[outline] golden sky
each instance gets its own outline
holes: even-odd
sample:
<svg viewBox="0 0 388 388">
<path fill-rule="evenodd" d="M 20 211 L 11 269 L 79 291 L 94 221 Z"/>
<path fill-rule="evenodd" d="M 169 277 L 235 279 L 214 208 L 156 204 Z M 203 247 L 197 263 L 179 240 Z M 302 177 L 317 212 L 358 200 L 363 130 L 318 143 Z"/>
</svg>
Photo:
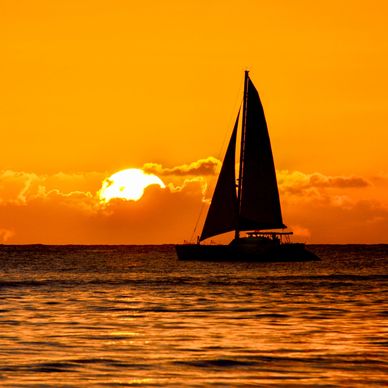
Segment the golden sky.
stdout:
<svg viewBox="0 0 388 388">
<path fill-rule="evenodd" d="M 278 176 L 284 222 L 294 230 L 297 239 L 315 243 L 388 242 L 388 70 L 388 30 L 386 24 L 388 2 L 348 0 L 335 1 L 193 0 L 136 1 L 126 0 L 1 0 L 0 5 L 0 128 L 2 139 L 0 157 L 0 243 L 174 243 L 190 238 L 204 199 L 205 185 L 213 187 L 218 164 L 214 158 L 221 159 L 241 100 L 244 71 L 247 67 L 261 97 L 267 117 Z M 121 169 L 144 166 L 150 163 L 159 165 L 155 172 L 168 188 L 150 187 L 139 202 L 116 201 L 101 207 L 96 196 L 104 178 Z"/>
</svg>

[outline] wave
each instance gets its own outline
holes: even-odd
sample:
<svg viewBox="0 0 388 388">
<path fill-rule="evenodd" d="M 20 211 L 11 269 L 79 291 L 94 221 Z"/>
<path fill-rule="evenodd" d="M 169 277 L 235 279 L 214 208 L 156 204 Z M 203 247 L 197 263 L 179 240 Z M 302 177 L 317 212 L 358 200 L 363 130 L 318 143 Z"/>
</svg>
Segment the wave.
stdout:
<svg viewBox="0 0 388 388">
<path fill-rule="evenodd" d="M 388 279 L 388 275 L 338 275 L 316 276 L 280 276 L 250 277 L 243 279 L 232 279 L 228 277 L 217 280 L 211 280 L 197 276 L 189 277 L 183 277 L 179 276 L 166 278 L 159 276 L 155 278 L 125 279 L 91 279 L 79 277 L 72 279 L 61 280 L 57 279 L 31 280 L 33 279 L 19 280 L 0 280 L 0 288 L 30 288 L 60 286 L 65 287 L 70 287 L 86 285 L 123 286 L 127 285 L 146 286 L 166 286 L 164 287 L 191 285 L 203 285 L 211 287 L 246 286 L 256 286 L 277 283 L 303 287 L 307 285 L 319 287 L 330 286 L 346 286 L 350 283 L 361 282 L 386 282 Z"/>
</svg>

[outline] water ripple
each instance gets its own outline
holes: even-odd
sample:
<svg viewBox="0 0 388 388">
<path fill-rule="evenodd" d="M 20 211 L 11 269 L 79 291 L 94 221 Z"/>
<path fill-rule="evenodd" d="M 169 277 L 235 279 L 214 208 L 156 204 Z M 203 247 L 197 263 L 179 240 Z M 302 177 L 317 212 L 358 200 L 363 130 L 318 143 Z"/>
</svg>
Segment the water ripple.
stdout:
<svg viewBox="0 0 388 388">
<path fill-rule="evenodd" d="M 322 258 L 322 262 L 306 263 L 228 263 L 220 265 L 213 263 L 177 262 L 172 246 L 152 247 L 56 247 L 34 246 L 16 247 L 0 246 L 0 384 L 6 386 L 72 387 L 101 386 L 276 386 L 383 386 L 388 372 L 388 333 L 386 322 L 388 307 L 386 296 L 388 289 L 388 248 L 384 246 L 322 246 L 312 247 Z"/>
</svg>

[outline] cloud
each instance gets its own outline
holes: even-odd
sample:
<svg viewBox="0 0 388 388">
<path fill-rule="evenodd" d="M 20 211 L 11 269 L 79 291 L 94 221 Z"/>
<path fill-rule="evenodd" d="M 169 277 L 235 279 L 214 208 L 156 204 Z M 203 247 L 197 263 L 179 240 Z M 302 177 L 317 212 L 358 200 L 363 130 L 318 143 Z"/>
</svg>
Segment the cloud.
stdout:
<svg viewBox="0 0 388 388">
<path fill-rule="evenodd" d="M 348 206 L 353 202 L 352 198 L 356 197 L 354 190 L 359 190 L 358 196 L 365 192 L 361 190 L 374 186 L 367 178 L 356 176 L 330 176 L 319 173 L 308 174 L 298 171 L 292 171 L 282 170 L 277 173 L 279 188 L 282 200 L 294 203 L 311 202 L 326 204 L 330 204 L 336 206 Z"/>
<path fill-rule="evenodd" d="M 193 188 L 195 192 L 196 191 L 197 191 L 198 184 L 201 188 L 201 192 L 204 198 L 208 192 L 208 183 L 206 179 L 204 177 L 198 176 L 199 177 L 188 178 L 184 179 L 182 183 L 177 185 L 171 182 L 167 186 L 171 192 L 179 192 L 184 190 L 189 191 Z"/>
<path fill-rule="evenodd" d="M 0 172 L 0 203 L 12 203 L 25 205 L 29 200 L 48 196 L 53 192 L 62 195 L 85 193 L 90 197 L 96 193 L 101 187 L 102 181 L 111 174 L 100 172 L 70 173 L 60 173 L 49 175 L 40 175 L 33 173 L 8 170 Z M 278 178 L 279 188 L 282 194 L 315 199 L 327 201 L 329 196 L 334 197 L 334 190 L 364 188 L 371 186 L 370 182 L 363 177 L 351 176 L 327 176 L 320 173 L 306 174 L 302 172 L 282 170 L 278 172 Z M 221 163 L 215 158 L 209 157 L 191 163 L 168 168 L 156 163 L 145 163 L 143 169 L 147 172 L 165 177 L 166 183 L 171 191 L 179 191 L 195 182 L 201 186 L 204 195 L 207 191 L 210 181 L 214 185 L 217 171 Z M 335 201 L 345 203 L 345 194 L 336 196 Z"/>
<path fill-rule="evenodd" d="M 154 163 L 147 163 L 142 166 L 144 171 L 158 175 L 165 176 L 202 176 L 215 175 L 220 167 L 221 162 L 217 159 L 210 156 L 210 157 L 193 162 L 189 164 L 180 165 L 175 167 L 169 168 L 164 167 L 160 164 Z"/>
<path fill-rule="evenodd" d="M 294 192 L 302 191 L 306 189 L 319 188 L 365 188 L 372 184 L 364 178 L 355 176 L 329 176 L 319 173 L 307 174 L 297 171 L 280 170 L 277 174 L 280 187 L 286 191 L 288 190 Z"/>
<path fill-rule="evenodd" d="M 308 228 L 300 226 L 301 225 L 291 225 L 290 228 L 292 231 L 294 235 L 294 236 L 303 238 L 310 238 L 311 236 L 311 232 Z"/>
<path fill-rule="evenodd" d="M 361 177 L 352 176 L 348 177 L 338 176 L 333 177 L 331 176 L 327 176 L 317 173 L 315 173 L 309 176 L 309 184 L 316 187 L 337 188 L 361 188 L 369 186 L 371 184 L 367 180 Z"/>
<path fill-rule="evenodd" d="M 157 186 L 151 186 L 146 189 L 143 198 L 139 201 L 114 200 L 101 207 L 96 197 L 82 192 L 78 193 L 64 194 L 53 190 L 47 196 L 31 199 L 25 207 L 14 203 L 0 205 L 0 218 L 5 225 L 11 225 L 1 235 L 10 243 L 83 244 L 154 244 L 182 242 L 190 236 L 200 208 L 203 195 L 201 185 L 195 181 L 178 191 L 172 191 L 168 189 L 162 189 Z M 16 231 L 12 236 L 10 230 Z"/>
<path fill-rule="evenodd" d="M 8 170 L 0 171 L 0 205 L 9 203 L 19 205 L 25 205 L 32 200 L 39 198 L 44 198 L 54 194 L 68 196 L 77 195 L 77 193 L 83 193 L 90 196 L 92 192 L 94 192 L 100 187 L 102 179 L 105 177 L 105 173 L 85 172 L 87 173 L 71 174 L 59 173 L 51 175 L 39 175 L 34 173 Z"/>
<path fill-rule="evenodd" d="M 298 171 L 291 172 L 283 170 L 278 172 L 278 180 L 284 219 L 286 224 L 293 229 L 297 239 L 304 241 L 330 243 L 363 242 L 380 242 L 388 240 L 379 229 L 388 227 L 387 206 L 386 199 L 373 180 L 358 176 L 330 176 L 319 173 L 308 174 Z M 303 234 L 304 229 L 309 232 Z"/>
<path fill-rule="evenodd" d="M 4 243 L 6 242 L 15 235 L 15 231 L 11 229 L 5 228 L 0 228 L 0 241 Z"/>
<path fill-rule="evenodd" d="M 138 202 L 118 200 L 103 205 L 96 194 L 104 178 L 110 174 L 98 173 L 40 175 L 23 172 L 7 171 L 0 173 L 0 219 L 2 223 L 0 230 L 0 241 L 11 243 L 54 243 L 58 244 L 73 243 L 87 244 L 138 243 L 161 243 L 182 241 L 191 234 L 194 221 L 198 215 L 206 186 L 206 179 L 200 176 L 181 176 L 181 182 L 177 184 L 170 182 L 166 189 L 151 186 L 145 189 L 144 197 Z"/>
<path fill-rule="evenodd" d="M 199 230 L 207 212 L 209 201 L 209 185 L 213 188 L 216 178 L 214 174 L 201 175 L 198 171 L 214 172 L 218 161 L 207 158 L 186 165 L 169 168 L 153 164 L 145 164 L 160 167 L 152 173 L 162 175 L 166 185 L 166 190 L 153 185 L 147 188 L 143 198 L 138 202 L 117 200 L 101 205 L 96 194 L 102 182 L 111 173 L 93 172 L 66 174 L 40 175 L 33 173 L 9 171 L 0 172 L 0 241 L 11 243 L 59 243 L 118 244 L 175 243 L 190 238 L 199 217 Z M 278 177 L 284 221 L 294 232 L 296 241 L 321 242 L 388 242 L 386 234 L 388 227 L 388 209 L 385 189 L 376 187 L 376 181 L 356 176 L 330 176 L 319 173 L 309 174 L 298 171 L 279 171 Z"/>
<path fill-rule="evenodd" d="M 10 203 L 25 204 L 31 192 L 37 193 L 42 182 L 42 179 L 37 175 L 33 173 L 20 172 L 16 172 L 11 170 L 7 170 L 0 172 L 0 204 L 5 203 Z"/>
<path fill-rule="evenodd" d="M 388 208 L 386 204 L 380 201 L 360 200 L 356 200 L 352 204 L 345 207 L 331 204 L 320 205 L 314 202 L 297 204 L 297 206 L 286 203 L 283 207 L 283 213 L 285 216 L 285 221 L 291 225 L 297 225 L 310 230 L 310 235 L 303 239 L 311 242 L 320 243 L 388 243 L 386 231 L 388 230 Z"/>
</svg>

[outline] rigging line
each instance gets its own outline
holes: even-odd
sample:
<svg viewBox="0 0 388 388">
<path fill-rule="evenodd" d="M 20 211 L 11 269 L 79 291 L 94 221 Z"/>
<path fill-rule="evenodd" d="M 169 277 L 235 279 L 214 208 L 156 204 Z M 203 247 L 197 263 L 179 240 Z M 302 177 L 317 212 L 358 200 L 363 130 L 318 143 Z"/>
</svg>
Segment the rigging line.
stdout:
<svg viewBox="0 0 388 388">
<path fill-rule="evenodd" d="M 205 203 L 203 199 L 201 200 L 201 204 L 199 212 L 192 235 L 191 236 L 190 241 L 193 241 L 196 233 L 201 216 L 203 211 L 204 205 Z M 207 194 L 208 188 L 208 184 L 206 188 L 206 193 L 204 194 Z"/>
<path fill-rule="evenodd" d="M 224 153 L 226 141 L 228 140 L 230 132 L 230 128 L 233 128 L 235 119 L 236 117 L 235 112 L 240 110 L 242 105 L 243 99 L 243 98 L 239 97 L 243 94 L 241 92 L 243 89 L 244 83 L 244 79 L 241 79 L 240 82 L 236 96 L 234 101 L 233 108 L 229 117 L 227 127 L 224 133 L 223 142 L 222 140 L 221 146 L 218 152 L 217 159 L 220 160 L 220 159 Z"/>
<path fill-rule="evenodd" d="M 231 124 L 224 132 L 224 138 L 221 146 L 218 152 L 217 159 L 221 161 L 221 165 L 222 163 L 221 156 L 224 154 L 223 149 L 224 151 L 226 140 L 228 139 L 228 135 L 230 131 L 230 126 L 235 124 L 234 123 L 235 116 L 232 116 L 232 113 L 229 120 Z M 239 86 L 234 102 L 234 107 L 233 112 L 235 111 L 237 106 L 239 107 L 238 111 L 240 112 L 244 97 L 239 99 L 239 96 L 241 96 L 241 91 L 245 83 L 245 78 L 241 78 Z M 203 211 L 206 202 L 202 200 L 199 212 L 190 240 L 190 242 L 194 241 L 194 238 L 197 231 L 198 227 Z M 212 185 L 211 185 L 206 182 L 206 188 L 203 194 L 205 198 L 210 191 L 210 187 L 214 186 L 214 181 Z M 239 103 L 236 102 L 239 100 Z"/>
</svg>

